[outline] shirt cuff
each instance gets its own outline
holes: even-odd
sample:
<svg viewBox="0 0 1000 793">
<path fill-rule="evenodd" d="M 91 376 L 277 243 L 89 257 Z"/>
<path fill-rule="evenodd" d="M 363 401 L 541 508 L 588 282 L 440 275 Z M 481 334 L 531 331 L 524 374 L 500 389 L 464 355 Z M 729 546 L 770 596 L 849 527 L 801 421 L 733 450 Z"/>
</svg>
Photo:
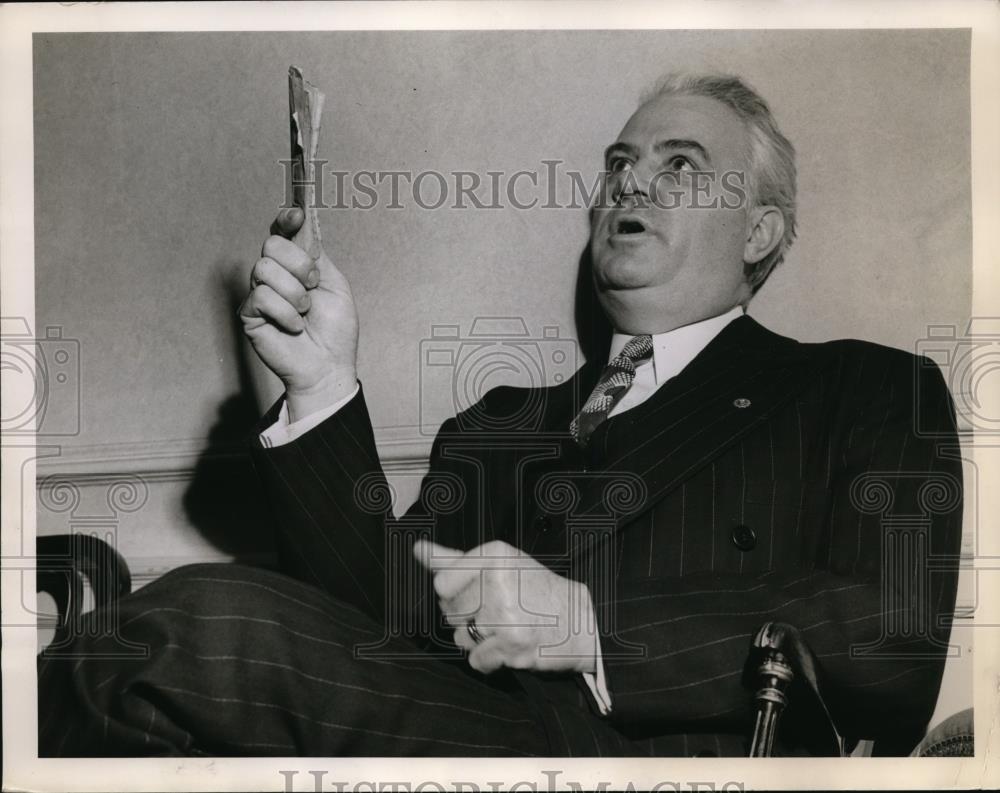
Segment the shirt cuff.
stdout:
<svg viewBox="0 0 1000 793">
<path fill-rule="evenodd" d="M 607 687 L 606 676 L 602 658 L 600 641 L 598 637 L 596 651 L 596 673 L 583 673 L 584 679 L 596 703 L 601 714 L 605 716 L 611 712 L 612 706 L 610 693 Z"/>
<path fill-rule="evenodd" d="M 355 397 L 359 393 L 360 385 L 356 384 L 354 390 L 347 396 L 327 407 L 312 413 L 294 422 L 289 422 L 287 400 L 282 403 L 276 422 L 259 434 L 260 440 L 264 448 L 273 448 L 291 443 L 332 416 Z"/>
</svg>

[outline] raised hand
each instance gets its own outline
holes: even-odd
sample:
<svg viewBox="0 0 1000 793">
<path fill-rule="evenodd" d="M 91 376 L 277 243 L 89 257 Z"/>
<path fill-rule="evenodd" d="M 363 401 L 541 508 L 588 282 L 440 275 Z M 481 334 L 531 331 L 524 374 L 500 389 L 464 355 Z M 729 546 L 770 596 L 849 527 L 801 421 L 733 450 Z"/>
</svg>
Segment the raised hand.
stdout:
<svg viewBox="0 0 1000 793">
<path fill-rule="evenodd" d="M 260 258 L 252 268 L 250 292 L 239 310 L 245 332 L 260 358 L 284 382 L 290 420 L 295 420 L 330 405 L 351 393 L 357 383 L 356 362 L 359 325 L 357 311 L 349 283 L 324 252 L 315 260 L 291 240 L 304 220 L 303 210 L 296 208 L 281 210 L 272 227 L 272 235 L 265 240 Z"/>
</svg>

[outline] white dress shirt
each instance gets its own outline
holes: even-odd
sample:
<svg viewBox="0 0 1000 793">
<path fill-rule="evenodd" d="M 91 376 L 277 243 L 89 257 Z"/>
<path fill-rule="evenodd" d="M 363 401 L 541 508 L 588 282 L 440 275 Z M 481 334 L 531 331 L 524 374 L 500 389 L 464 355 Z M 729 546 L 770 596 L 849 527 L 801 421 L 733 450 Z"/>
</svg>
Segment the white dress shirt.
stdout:
<svg viewBox="0 0 1000 793">
<path fill-rule="evenodd" d="M 608 416 L 615 416 L 641 404 L 647 399 L 664 383 L 681 372 L 729 322 L 743 315 L 743 307 L 737 306 L 724 314 L 652 336 L 653 355 L 636 365 L 635 378 L 630 388 L 610 412 Z M 632 336 L 616 333 L 613 337 L 610 350 L 609 361 L 618 355 Z"/>
<path fill-rule="evenodd" d="M 733 320 L 743 315 L 743 307 L 736 306 L 724 314 L 652 336 L 653 352 L 651 356 L 637 364 L 634 381 L 629 389 L 608 415 L 615 416 L 641 404 L 667 381 L 678 374 Z M 357 395 L 360 386 L 356 386 L 353 392 L 334 404 L 306 416 L 294 422 L 289 422 L 287 403 L 283 404 L 276 422 L 259 435 L 264 447 L 270 448 L 290 443 L 330 417 Z M 585 673 L 584 678 L 602 714 L 609 713 L 612 706 L 610 694 L 607 688 L 599 641 L 596 656 L 596 674 Z M 610 347 L 609 361 L 618 355 L 632 336 L 615 333 Z"/>
</svg>

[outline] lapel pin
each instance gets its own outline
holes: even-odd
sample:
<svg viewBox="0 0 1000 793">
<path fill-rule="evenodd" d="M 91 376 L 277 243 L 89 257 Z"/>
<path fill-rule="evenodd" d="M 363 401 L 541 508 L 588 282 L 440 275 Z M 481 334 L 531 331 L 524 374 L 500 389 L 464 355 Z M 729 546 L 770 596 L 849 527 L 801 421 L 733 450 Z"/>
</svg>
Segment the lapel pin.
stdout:
<svg viewBox="0 0 1000 793">
<path fill-rule="evenodd" d="M 751 401 L 746 398 L 741 397 L 733 400 L 733 404 L 736 408 L 743 409 L 747 408 L 751 405 Z"/>
</svg>

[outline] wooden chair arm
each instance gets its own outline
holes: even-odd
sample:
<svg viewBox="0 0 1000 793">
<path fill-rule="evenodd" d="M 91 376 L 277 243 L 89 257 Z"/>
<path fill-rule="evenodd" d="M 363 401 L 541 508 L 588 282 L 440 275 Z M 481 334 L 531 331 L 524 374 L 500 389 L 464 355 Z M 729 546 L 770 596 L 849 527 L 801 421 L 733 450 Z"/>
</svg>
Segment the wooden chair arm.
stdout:
<svg viewBox="0 0 1000 793">
<path fill-rule="evenodd" d="M 127 564 L 121 555 L 107 543 L 95 536 L 80 534 L 63 534 L 38 537 L 36 543 L 37 570 L 36 575 L 36 590 L 48 592 L 56 602 L 59 628 L 64 628 L 79 618 L 83 610 L 84 583 L 90 584 L 96 607 L 104 606 L 131 591 L 131 575 Z"/>
</svg>

